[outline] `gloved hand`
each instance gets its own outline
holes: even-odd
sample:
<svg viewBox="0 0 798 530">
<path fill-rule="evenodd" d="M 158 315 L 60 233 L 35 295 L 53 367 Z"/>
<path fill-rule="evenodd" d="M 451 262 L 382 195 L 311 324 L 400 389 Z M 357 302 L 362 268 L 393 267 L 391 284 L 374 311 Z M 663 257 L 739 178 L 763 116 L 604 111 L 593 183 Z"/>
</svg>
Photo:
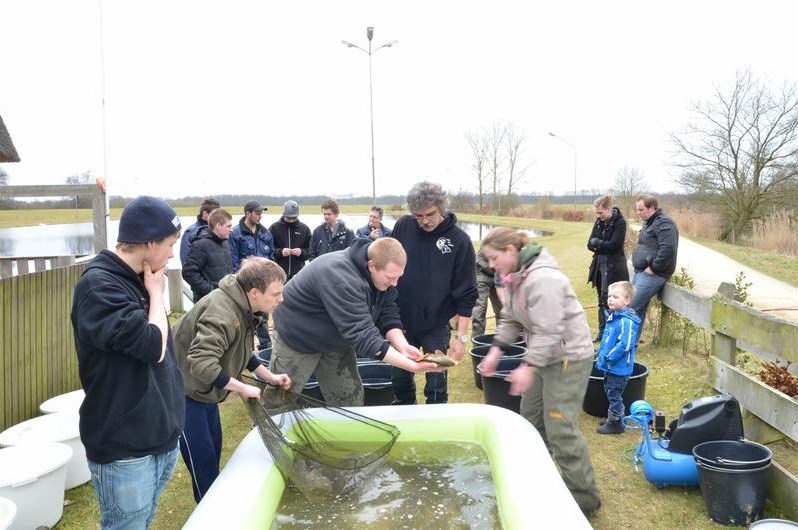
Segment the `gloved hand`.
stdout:
<svg viewBox="0 0 798 530">
<path fill-rule="evenodd" d="M 592 250 L 593 249 L 598 249 L 599 246 L 601 242 L 601 239 L 595 237 L 590 239 L 589 244 Z"/>
</svg>

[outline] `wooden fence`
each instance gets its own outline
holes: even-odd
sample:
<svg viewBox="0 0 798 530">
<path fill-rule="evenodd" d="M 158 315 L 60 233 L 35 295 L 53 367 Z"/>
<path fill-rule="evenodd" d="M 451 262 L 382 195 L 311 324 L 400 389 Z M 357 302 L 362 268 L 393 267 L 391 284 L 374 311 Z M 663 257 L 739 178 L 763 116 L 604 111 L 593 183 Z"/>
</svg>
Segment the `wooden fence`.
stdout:
<svg viewBox="0 0 798 530">
<path fill-rule="evenodd" d="M 746 411 L 745 429 L 747 439 L 764 441 L 767 426 L 798 442 L 798 401 L 766 385 L 761 381 L 736 367 L 735 361 L 739 347 L 768 360 L 774 357 L 798 364 L 798 325 L 764 313 L 718 294 L 710 298 L 698 295 L 668 282 L 664 289 L 661 298 L 664 308 L 660 332 L 672 328 L 668 323 L 674 312 L 712 333 L 710 357 L 709 383 L 717 390 L 734 396 Z M 798 518 L 798 479 L 774 460 L 768 486 L 768 498 L 794 519 Z"/>
<path fill-rule="evenodd" d="M 38 405 L 50 397 L 80 388 L 72 329 L 69 319 L 75 283 L 86 266 L 82 263 L 0 279 L 0 362 L 2 385 L 0 393 L 0 429 L 4 430 L 12 425 L 38 415 Z"/>
<path fill-rule="evenodd" d="M 75 263 L 76 256 L 72 255 L 64 255 L 60 256 L 42 256 L 26 257 L 0 258 L 0 278 L 7 278 L 16 275 L 27 274 L 31 272 L 36 272 L 67 266 Z M 33 265 L 31 268 L 31 261 Z"/>
</svg>

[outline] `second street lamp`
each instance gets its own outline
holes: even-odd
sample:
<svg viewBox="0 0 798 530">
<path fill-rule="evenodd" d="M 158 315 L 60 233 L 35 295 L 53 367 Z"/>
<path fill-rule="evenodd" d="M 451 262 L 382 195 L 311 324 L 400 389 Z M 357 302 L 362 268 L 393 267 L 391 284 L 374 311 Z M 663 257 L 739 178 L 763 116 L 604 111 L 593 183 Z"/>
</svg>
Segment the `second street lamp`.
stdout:
<svg viewBox="0 0 798 530">
<path fill-rule="evenodd" d="M 573 197 L 574 203 L 574 207 L 576 207 L 577 201 L 577 151 L 576 147 L 572 143 L 557 135 L 552 132 L 548 132 L 549 135 L 560 140 L 568 145 L 573 149 L 574 155 L 574 192 Z"/>
<path fill-rule="evenodd" d="M 362 51 L 368 55 L 369 59 L 369 90 L 370 112 L 371 153 L 372 185 L 372 203 L 376 206 L 376 185 L 375 166 L 374 143 L 373 96 L 372 71 L 372 63 L 371 58 L 372 54 L 382 48 L 390 47 L 398 43 L 396 40 L 390 41 L 372 49 L 372 43 L 374 32 L 374 28 L 369 26 L 366 31 L 368 42 L 368 50 L 345 40 L 340 41 L 349 48 L 355 48 Z"/>
</svg>

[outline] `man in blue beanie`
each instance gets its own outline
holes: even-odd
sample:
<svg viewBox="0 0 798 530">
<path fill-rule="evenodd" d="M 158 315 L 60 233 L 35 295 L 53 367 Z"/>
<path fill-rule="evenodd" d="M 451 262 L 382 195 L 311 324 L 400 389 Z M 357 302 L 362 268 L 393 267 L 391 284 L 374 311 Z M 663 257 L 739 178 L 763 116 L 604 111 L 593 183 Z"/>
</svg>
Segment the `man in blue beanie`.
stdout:
<svg viewBox="0 0 798 530">
<path fill-rule="evenodd" d="M 127 205 L 119 221 L 118 242 L 114 251 L 102 250 L 88 265 L 76 285 L 71 316 L 78 359 L 79 376 L 86 395 L 80 409 L 80 432 L 100 507 L 102 529 L 148 528 L 154 518 L 159 498 L 174 470 L 178 452 L 178 437 L 183 429 L 185 417 L 184 384 L 178 368 L 164 304 L 165 268 L 181 230 L 179 217 L 165 201 L 156 197 L 140 196 Z"/>
</svg>

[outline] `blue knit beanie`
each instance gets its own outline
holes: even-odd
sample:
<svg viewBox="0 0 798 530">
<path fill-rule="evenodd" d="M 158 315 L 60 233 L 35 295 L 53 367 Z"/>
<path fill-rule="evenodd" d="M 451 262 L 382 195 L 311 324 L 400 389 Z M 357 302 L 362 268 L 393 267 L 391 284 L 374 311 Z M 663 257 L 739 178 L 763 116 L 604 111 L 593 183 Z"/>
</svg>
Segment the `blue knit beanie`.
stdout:
<svg viewBox="0 0 798 530">
<path fill-rule="evenodd" d="M 119 224 L 117 241 L 124 243 L 143 243 L 159 241 L 178 232 L 181 228 L 180 220 L 177 214 L 167 202 L 159 198 L 148 196 L 139 196 L 128 204 L 123 210 Z"/>
</svg>

